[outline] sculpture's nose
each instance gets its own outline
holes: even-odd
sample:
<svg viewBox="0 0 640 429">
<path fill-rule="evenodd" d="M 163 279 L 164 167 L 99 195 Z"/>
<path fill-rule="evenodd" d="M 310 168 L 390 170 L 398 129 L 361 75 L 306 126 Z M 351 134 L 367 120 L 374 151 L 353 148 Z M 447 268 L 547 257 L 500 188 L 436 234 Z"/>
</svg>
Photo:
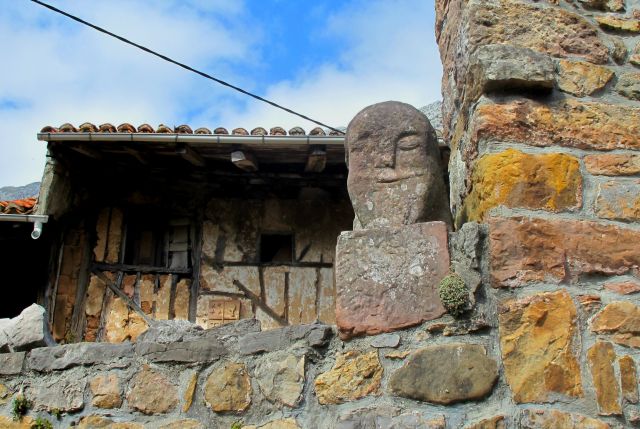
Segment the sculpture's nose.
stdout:
<svg viewBox="0 0 640 429">
<path fill-rule="evenodd" d="M 375 165 L 376 168 L 394 168 L 395 164 L 395 154 L 394 145 L 386 142 L 381 146 L 385 149 L 381 151 L 376 158 Z"/>
</svg>

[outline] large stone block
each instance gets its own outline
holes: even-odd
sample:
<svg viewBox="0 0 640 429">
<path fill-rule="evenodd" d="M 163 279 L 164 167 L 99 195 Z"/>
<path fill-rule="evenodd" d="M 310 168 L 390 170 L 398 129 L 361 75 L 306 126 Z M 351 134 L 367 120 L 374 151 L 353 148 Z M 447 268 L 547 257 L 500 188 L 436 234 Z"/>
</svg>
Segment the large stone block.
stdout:
<svg viewBox="0 0 640 429">
<path fill-rule="evenodd" d="M 91 379 L 89 384 L 92 396 L 91 403 L 95 407 L 108 409 L 120 407 L 122 403 L 120 381 L 116 373 L 108 373 L 110 374 L 99 375 Z"/>
<path fill-rule="evenodd" d="M 251 402 L 251 386 L 248 372 L 245 364 L 234 362 L 226 362 L 213 370 L 206 380 L 204 388 L 204 398 L 208 406 L 215 412 L 241 412 L 248 408 Z"/>
<path fill-rule="evenodd" d="M 62 370 L 82 365 L 89 366 L 99 364 L 115 363 L 126 358 L 130 358 L 134 356 L 134 345 L 129 343 L 119 344 L 97 343 L 76 343 L 48 348 L 41 348 L 32 350 L 29 354 L 28 361 L 28 368 L 35 371 L 46 372 L 58 370 Z"/>
<path fill-rule="evenodd" d="M 501 303 L 498 310 L 500 342 L 506 379 L 516 403 L 543 402 L 553 402 L 558 395 L 569 397 L 581 397 L 583 393 L 579 364 L 575 355 L 577 329 L 576 324 L 576 308 L 569 294 L 565 290 L 551 293 L 542 293 L 524 298 L 511 300 Z"/>
<path fill-rule="evenodd" d="M 457 217 L 467 221 L 481 221 L 487 211 L 496 206 L 503 205 L 507 207 L 535 209 L 556 212 L 579 208 L 582 202 L 582 179 L 578 160 L 572 156 L 560 153 L 540 154 L 527 154 L 514 149 L 509 149 L 503 152 L 484 155 L 476 163 L 472 177 L 472 191 L 465 200 L 463 210 Z"/>
<path fill-rule="evenodd" d="M 547 104 L 529 100 L 520 100 L 494 104 L 489 102 L 483 103 L 476 108 L 470 121 L 472 128 L 472 141 L 477 142 L 493 142 L 497 141 L 522 143 L 537 146 L 559 146 L 598 150 L 629 149 L 640 150 L 640 121 L 634 121 L 629 118 L 640 117 L 640 108 L 599 102 L 581 102 L 569 99 L 558 103 Z"/>
<path fill-rule="evenodd" d="M 591 330 L 596 333 L 601 334 L 608 334 L 612 335 L 611 339 L 616 343 L 629 347 L 640 348 L 640 307 L 628 301 L 613 302 L 609 304 L 595 316 L 591 323 Z"/>
<path fill-rule="evenodd" d="M 11 351 L 27 351 L 37 347 L 42 347 L 56 344 L 55 343 L 49 331 L 47 316 L 44 308 L 36 304 L 35 303 L 23 310 L 20 315 L 12 319 L 5 328 L 5 332 L 9 340 Z"/>
<path fill-rule="evenodd" d="M 633 73 L 626 73 L 620 76 L 616 84 L 615 89 L 621 95 L 635 101 L 640 101 L 640 73 L 635 72 Z"/>
<path fill-rule="evenodd" d="M 496 91 L 530 91 L 534 90 L 548 92 L 552 91 L 555 81 L 555 66 L 552 59 L 548 56 L 532 50 L 504 44 L 482 45 L 475 51 L 470 61 L 469 75 L 467 79 L 467 91 L 473 93 L 473 98 L 477 98 L 480 94 Z"/>
<path fill-rule="evenodd" d="M 374 407 L 356 409 L 342 414 L 338 419 L 335 429 L 378 429 L 382 428 L 405 429 L 413 428 L 428 429 L 445 429 L 446 425 L 444 416 L 440 415 L 435 415 L 423 414 L 417 411 L 402 413 L 400 408 L 379 404 Z"/>
<path fill-rule="evenodd" d="M 607 219 L 626 221 L 640 221 L 640 180 L 636 180 L 631 182 L 610 181 L 598 184 L 596 192 L 596 197 L 594 205 L 594 210 L 597 216 Z"/>
<path fill-rule="evenodd" d="M 492 389 L 498 377 L 498 371 L 497 362 L 487 356 L 484 346 L 475 344 L 453 343 L 426 347 L 415 352 L 410 356 L 404 366 L 392 374 L 389 383 L 391 391 L 396 395 L 439 404 L 449 404 L 462 401 L 480 399 L 487 395 Z"/>
<path fill-rule="evenodd" d="M 262 332 L 250 333 L 241 338 L 239 342 L 240 353 L 244 355 L 254 354 L 266 352 L 272 352 L 285 349 L 295 345 L 307 347 L 322 347 L 328 342 L 332 335 L 331 326 L 316 324 L 309 325 L 303 325 L 293 326 Z"/>
<path fill-rule="evenodd" d="M 13 353 L 0 353 L 0 375 L 14 375 L 19 374 L 22 370 L 24 363 L 26 352 L 17 352 Z"/>
<path fill-rule="evenodd" d="M 208 362 L 216 360 L 224 356 L 228 353 L 227 347 L 221 343 L 208 338 L 162 344 L 147 342 L 138 342 L 136 346 L 136 354 L 146 359 L 147 361 L 157 363 L 166 363 L 170 362 L 185 363 Z"/>
<path fill-rule="evenodd" d="M 305 380 L 305 357 L 296 357 L 292 354 L 281 351 L 266 355 L 259 360 L 254 371 L 254 378 L 264 396 L 271 402 L 280 405 L 285 405 L 289 407 L 295 407 L 301 399 Z"/>
<path fill-rule="evenodd" d="M 324 405 L 331 404 L 339 404 L 359 399 L 371 394 L 378 394 L 383 374 L 383 368 L 380 363 L 377 351 L 365 353 L 353 350 L 336 356 L 336 361 L 332 369 L 319 375 L 315 381 L 315 390 L 319 403 Z"/>
<path fill-rule="evenodd" d="M 560 90 L 580 97 L 591 95 L 598 91 L 602 90 L 615 75 L 610 69 L 585 62 L 561 60 L 558 63 L 558 86 Z"/>
<path fill-rule="evenodd" d="M 628 355 L 619 357 L 618 361 L 620 372 L 621 392 L 625 401 L 629 403 L 636 404 L 639 402 L 638 379 L 635 361 L 632 356 Z"/>
<path fill-rule="evenodd" d="M 583 415 L 570 413 L 559 410 L 549 409 L 544 410 L 528 409 L 522 411 L 519 427 L 523 429 L 611 429 L 610 425 L 603 421 L 588 417 Z"/>
<path fill-rule="evenodd" d="M 522 286 L 530 282 L 549 282 L 553 283 L 574 282 L 583 274 L 605 275 L 640 274 L 640 254 L 637 250 L 637 244 L 640 240 L 640 231 L 591 221 L 569 220 L 546 220 L 538 218 L 514 217 L 512 218 L 492 218 L 488 220 L 490 231 L 489 237 L 491 257 L 490 263 L 492 282 L 495 287 Z"/>
<path fill-rule="evenodd" d="M 614 366 L 616 355 L 612 344 L 608 342 L 598 341 L 589 349 L 587 355 L 596 395 L 600 415 L 618 415 L 622 414 L 622 409 L 619 396 L 619 392 L 620 388 L 615 375 Z"/>
<path fill-rule="evenodd" d="M 127 400 L 130 407 L 145 414 L 167 413 L 175 408 L 178 402 L 177 389 L 163 374 L 146 366 L 133 377 L 127 397 Z"/>
<path fill-rule="evenodd" d="M 394 228 L 385 228 L 344 232 L 339 236 L 336 257 L 336 321 L 342 337 L 346 338 L 357 335 L 387 332 L 411 326 L 442 316 L 445 312 L 438 295 L 437 284 L 449 272 L 449 259 L 446 223 L 440 222 L 429 222 Z"/>
<path fill-rule="evenodd" d="M 597 155 L 588 155 L 584 157 L 585 166 L 588 172 L 595 175 L 618 176 L 623 176 L 640 174 L 640 155 L 632 154 L 599 154 Z"/>
<path fill-rule="evenodd" d="M 35 383 L 25 390 L 25 396 L 33 401 L 34 408 L 38 410 L 52 411 L 56 409 L 62 412 L 74 412 L 84 408 L 84 401 L 83 397 L 87 381 L 83 378 L 75 377 L 71 375 L 64 375 L 61 377 L 40 379 Z"/>
</svg>

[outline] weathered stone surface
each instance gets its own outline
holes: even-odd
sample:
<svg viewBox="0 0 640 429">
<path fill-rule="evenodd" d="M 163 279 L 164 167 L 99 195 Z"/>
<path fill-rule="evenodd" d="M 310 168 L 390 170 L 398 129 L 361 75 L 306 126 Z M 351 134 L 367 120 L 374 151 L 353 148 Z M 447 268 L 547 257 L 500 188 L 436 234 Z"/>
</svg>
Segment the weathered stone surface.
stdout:
<svg viewBox="0 0 640 429">
<path fill-rule="evenodd" d="M 335 429 L 378 429 L 382 428 L 405 429 L 445 429 L 446 425 L 444 416 L 430 415 L 424 415 L 418 412 L 411 412 L 402 414 L 399 408 L 381 404 L 375 407 L 357 409 L 346 413 L 339 417 Z"/>
<path fill-rule="evenodd" d="M 561 146 L 600 150 L 625 149 L 640 149 L 640 124 L 628 119 L 640 116 L 640 108 L 595 102 L 580 102 L 576 100 L 568 100 L 552 104 L 545 104 L 530 100 L 519 100 L 497 104 L 486 102 L 477 107 L 471 120 L 473 126 L 472 141 L 514 141 L 536 146 Z"/>
<path fill-rule="evenodd" d="M 71 368 L 76 366 L 102 364 L 119 361 L 134 356 L 134 345 L 129 343 L 121 344 L 93 343 L 76 343 L 53 347 L 36 349 L 32 350 L 29 354 L 27 365 L 29 369 L 41 372 L 46 372 Z"/>
<path fill-rule="evenodd" d="M 321 347 L 325 345 L 332 335 L 331 326 L 316 324 L 305 325 L 291 326 L 266 332 L 250 333 L 242 337 L 239 345 L 241 354 L 247 355 L 265 352 L 271 352 L 288 348 L 296 344 L 308 347 Z"/>
<path fill-rule="evenodd" d="M 616 281 L 608 282 L 604 284 L 604 288 L 610 291 L 623 295 L 627 295 L 634 294 L 640 292 L 640 282 L 632 280 L 626 281 Z"/>
<path fill-rule="evenodd" d="M 91 402 L 93 406 L 100 408 L 104 408 L 108 409 L 120 407 L 122 403 L 120 382 L 117 374 L 113 373 L 106 374 L 97 376 L 92 379 L 89 384 L 91 392 L 93 396 Z"/>
<path fill-rule="evenodd" d="M 279 351 L 266 355 L 260 359 L 255 368 L 254 373 L 254 378 L 258 385 L 260 390 L 267 400 L 278 405 L 285 405 L 291 407 L 295 407 L 302 398 L 302 392 L 304 387 L 305 375 L 305 359 L 283 351 Z"/>
<path fill-rule="evenodd" d="M 632 54 L 629 59 L 629 62 L 634 65 L 640 67 L 640 42 L 639 42 L 634 49 L 633 53 Z"/>
<path fill-rule="evenodd" d="M 594 9 L 603 11 L 614 12 L 619 12 L 624 11 L 625 5 L 624 0 L 577 0 L 583 5 L 590 9 Z"/>
<path fill-rule="evenodd" d="M 564 60 L 558 61 L 558 76 L 557 83 L 560 90 L 574 95 L 580 97 L 591 95 L 598 91 L 603 89 L 614 76 L 614 72 L 605 67 L 595 65 L 585 62 L 580 62 Z"/>
<path fill-rule="evenodd" d="M 96 341 L 98 330 L 100 326 L 100 322 L 102 309 L 106 286 L 104 282 L 95 275 L 91 274 L 86 296 L 85 311 L 86 325 L 84 335 L 84 340 L 87 341 L 92 342 Z"/>
<path fill-rule="evenodd" d="M 0 320 L 0 353 L 5 353 L 10 351 L 10 345 L 9 338 L 6 333 L 4 329 L 8 328 L 11 323 L 11 319 L 5 318 Z"/>
<path fill-rule="evenodd" d="M 536 218 L 514 217 L 512 218 L 490 218 L 488 222 L 490 231 L 489 237 L 491 257 L 490 261 L 492 282 L 495 287 L 520 286 L 532 281 L 553 283 L 574 282 L 581 274 L 610 275 L 634 274 L 640 276 L 640 254 L 637 250 L 637 244 L 640 240 L 640 231 L 588 221 L 570 220 L 547 220 Z"/>
<path fill-rule="evenodd" d="M 80 429 L 144 429 L 144 425 L 139 423 L 129 422 L 117 422 L 112 420 L 108 418 L 97 415 L 88 415 L 90 416 L 83 417 L 78 424 L 77 428 Z"/>
<path fill-rule="evenodd" d="M 520 422 L 522 429 L 610 429 L 610 425 L 602 421 L 581 415 L 566 412 L 558 410 L 549 409 L 545 410 L 534 410 L 528 409 L 522 411 L 522 415 Z"/>
<path fill-rule="evenodd" d="M 13 353 L 0 353 L 0 375 L 12 375 L 19 374 L 22 370 L 26 354 L 25 352 L 17 352 Z"/>
<path fill-rule="evenodd" d="M 600 217 L 607 219 L 627 221 L 636 221 L 640 220 L 640 180 L 636 180 L 631 182 L 610 181 L 598 184 L 594 206 L 595 213 Z"/>
<path fill-rule="evenodd" d="M 36 304 L 35 303 L 23 310 L 20 315 L 12 319 L 5 327 L 5 331 L 10 343 L 10 347 L 12 351 L 27 351 L 37 347 L 42 347 L 54 345 L 55 343 L 50 335 L 46 313 L 44 308 Z"/>
<path fill-rule="evenodd" d="M 599 295 L 591 294 L 581 294 L 576 297 L 583 310 L 590 316 L 591 316 L 600 309 L 601 305 L 601 299 Z"/>
<path fill-rule="evenodd" d="M 205 426 L 200 422 L 196 420 L 192 419 L 181 419 L 179 420 L 175 420 L 173 421 L 160 423 L 157 427 L 160 429 L 205 429 Z"/>
<path fill-rule="evenodd" d="M 10 417 L 0 416 L 0 427 L 4 429 L 31 429 L 35 421 L 31 417 L 25 416 L 19 421 L 15 421 Z"/>
<path fill-rule="evenodd" d="M 520 403 L 553 401 L 558 394 L 573 397 L 581 397 L 583 393 L 579 364 L 574 354 L 576 329 L 576 308 L 568 293 L 564 290 L 551 293 L 542 293 L 520 299 L 509 300 L 501 303 L 498 310 L 500 343 L 506 379 L 511 389 L 514 401 Z"/>
<path fill-rule="evenodd" d="M 471 58 L 466 90 L 473 93 L 472 98 L 476 98 L 482 94 L 496 91 L 528 91 L 535 90 L 549 92 L 553 88 L 555 81 L 555 65 L 550 57 L 530 49 L 503 44 L 492 44 L 478 47 Z"/>
<path fill-rule="evenodd" d="M 396 395 L 439 404 L 449 404 L 462 401 L 480 399 L 487 395 L 492 389 L 498 377 L 497 364 L 495 360 L 487 357 L 484 346 L 474 344 L 455 343 L 425 347 L 412 354 L 403 366 L 392 374 L 389 383 L 391 391 Z"/>
<path fill-rule="evenodd" d="M 188 412 L 192 405 L 194 400 L 197 383 L 198 377 L 198 373 L 194 371 L 189 378 L 185 391 L 183 395 L 183 401 L 182 412 L 184 413 Z"/>
<path fill-rule="evenodd" d="M 5 404 L 9 401 L 10 397 L 10 392 L 8 388 L 3 384 L 0 383 L 0 405 L 4 405 Z"/>
<path fill-rule="evenodd" d="M 604 309 L 597 314 L 591 323 L 591 331 L 601 334 L 613 334 L 612 341 L 625 346 L 640 348 L 640 307 L 627 301 L 609 303 Z"/>
<path fill-rule="evenodd" d="M 636 19 L 629 19 L 621 18 L 614 16 L 608 15 L 606 16 L 596 16 L 595 18 L 599 25 L 604 29 L 625 32 L 637 33 L 640 32 L 640 20 Z"/>
<path fill-rule="evenodd" d="M 477 318 L 457 320 L 445 322 L 437 322 L 430 324 L 426 327 L 426 331 L 432 334 L 436 334 L 440 333 L 444 336 L 452 336 L 467 335 L 471 333 L 481 331 L 491 327 L 490 323 L 486 321 L 483 317 L 477 317 Z"/>
<path fill-rule="evenodd" d="M 437 290 L 438 283 L 449 271 L 449 259 L 446 224 L 439 222 L 430 222 L 395 228 L 386 228 L 344 232 L 339 236 L 336 252 L 336 319 L 341 337 L 346 338 L 359 335 L 394 331 L 442 316 L 446 312 L 440 301 Z"/>
<path fill-rule="evenodd" d="M 619 397 L 619 386 L 615 374 L 613 365 L 616 359 L 616 355 L 612 344 L 607 342 L 598 341 L 589 349 L 587 355 L 597 399 L 599 414 L 604 415 L 618 415 L 622 414 L 622 410 Z"/>
<path fill-rule="evenodd" d="M 620 379 L 622 396 L 626 402 L 634 404 L 638 403 L 639 399 L 638 386 L 638 381 L 636 365 L 633 359 L 630 355 L 620 356 L 618 361 L 620 372 Z"/>
<path fill-rule="evenodd" d="M 157 363 L 164 362 L 208 362 L 216 360 L 228 354 L 228 349 L 222 343 L 209 338 L 200 339 L 180 342 L 161 344 L 157 343 L 139 342 L 136 345 L 136 354 L 143 357 L 148 361 Z"/>
<path fill-rule="evenodd" d="M 291 418 L 287 418 L 285 419 L 281 419 L 272 421 L 260 426 L 251 425 L 247 426 L 243 426 L 242 429 L 300 429 L 295 419 Z"/>
<path fill-rule="evenodd" d="M 248 408 L 251 402 L 251 386 L 248 372 L 245 364 L 234 362 L 226 362 L 213 370 L 205 382 L 204 393 L 204 397 L 207 404 L 214 412 L 241 412 Z"/>
<path fill-rule="evenodd" d="M 451 222 L 445 185 L 442 176 L 436 134 L 425 115 L 415 108 L 405 103 L 389 101 L 367 107 L 358 113 L 349 124 L 345 139 L 345 145 L 347 149 L 349 170 L 347 185 L 357 221 L 355 225 L 362 228 L 395 227 L 429 221 Z"/>
<path fill-rule="evenodd" d="M 640 73 L 626 73 L 620 76 L 617 83 L 616 82 L 615 91 L 624 96 L 632 100 L 640 101 Z"/>
<path fill-rule="evenodd" d="M 86 385 L 86 380 L 83 378 L 76 378 L 72 376 L 65 376 L 58 378 L 40 379 L 25 390 L 25 396 L 33 402 L 34 409 L 38 410 L 51 411 L 55 409 L 65 412 L 72 412 L 80 410 L 84 407 L 84 402 L 83 398 Z"/>
<path fill-rule="evenodd" d="M 397 334 L 383 334 L 374 337 L 370 343 L 371 346 L 377 348 L 393 348 L 397 347 L 400 343 L 400 336 Z"/>
<path fill-rule="evenodd" d="M 200 337 L 204 332 L 202 328 L 198 325 L 184 320 L 168 320 L 166 321 L 157 321 L 138 337 L 138 342 L 143 342 L 160 343 L 164 344 L 191 340 Z"/>
<path fill-rule="evenodd" d="M 502 43 L 546 53 L 556 57 L 568 57 L 575 56 L 584 58 L 593 63 L 602 64 L 606 63 L 608 58 L 608 51 L 606 47 L 598 37 L 597 30 L 586 20 L 578 15 L 559 8 L 546 8 L 528 3 L 507 0 L 503 0 L 492 4 L 481 2 L 472 2 L 469 6 L 469 46 L 478 46 L 488 44 Z"/>
<path fill-rule="evenodd" d="M 352 350 L 342 354 L 338 353 L 336 357 L 336 362 L 331 370 L 321 374 L 315 379 L 315 392 L 320 404 L 338 404 L 358 399 L 368 395 L 378 393 L 382 378 L 383 370 L 376 351 L 365 353 Z"/>
<path fill-rule="evenodd" d="M 145 414 L 150 414 L 165 413 L 174 409 L 178 402 L 177 391 L 176 387 L 162 374 L 144 365 L 142 370 L 135 375 L 130 385 L 130 389 L 127 395 L 127 399 L 129 406 Z"/>
<path fill-rule="evenodd" d="M 500 415 L 489 418 L 485 419 L 467 426 L 463 429 L 507 429 L 505 418 L 505 416 Z"/>
<path fill-rule="evenodd" d="M 509 149 L 503 152 L 484 155 L 476 163 L 472 177 L 472 190 L 466 200 L 460 216 L 466 221 L 481 221 L 488 210 L 499 205 L 515 208 L 539 209 L 556 212 L 580 208 L 582 201 L 582 179 L 578 160 L 572 156 L 560 153 L 542 154 L 527 154 L 514 149 Z"/>
<path fill-rule="evenodd" d="M 600 154 L 598 155 L 588 155 L 584 157 L 585 166 L 590 173 L 596 175 L 619 176 L 633 175 L 640 174 L 640 155 L 632 154 Z"/>
<path fill-rule="evenodd" d="M 117 297 L 113 297 L 110 303 L 105 324 L 105 336 L 107 341 L 113 343 L 120 343 L 129 340 L 135 342 L 138 336 L 148 329 L 148 326 L 144 319 L 136 312 L 130 309 L 123 299 Z M 141 280 L 141 295 L 142 293 L 142 287 L 146 285 L 145 289 L 149 290 L 149 283 Z M 146 301 L 145 309 L 150 310 L 151 306 L 150 301 Z M 151 283 L 151 292 L 150 296 L 152 297 L 153 285 Z"/>
</svg>

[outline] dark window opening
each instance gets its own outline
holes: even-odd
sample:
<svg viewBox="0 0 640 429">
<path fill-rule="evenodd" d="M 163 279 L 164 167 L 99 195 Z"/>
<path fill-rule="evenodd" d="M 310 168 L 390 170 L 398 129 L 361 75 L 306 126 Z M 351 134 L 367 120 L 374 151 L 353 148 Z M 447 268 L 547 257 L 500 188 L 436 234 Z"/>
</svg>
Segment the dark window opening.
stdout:
<svg viewBox="0 0 640 429">
<path fill-rule="evenodd" d="M 137 213 L 131 213 L 127 221 L 124 260 L 124 264 L 146 266 L 163 267 L 175 269 L 190 268 L 191 264 L 191 248 L 190 225 L 187 219 L 171 220 L 153 215 L 144 215 Z"/>
<path fill-rule="evenodd" d="M 262 234 L 260 242 L 260 263 L 289 263 L 293 262 L 294 239 L 292 234 Z"/>
</svg>

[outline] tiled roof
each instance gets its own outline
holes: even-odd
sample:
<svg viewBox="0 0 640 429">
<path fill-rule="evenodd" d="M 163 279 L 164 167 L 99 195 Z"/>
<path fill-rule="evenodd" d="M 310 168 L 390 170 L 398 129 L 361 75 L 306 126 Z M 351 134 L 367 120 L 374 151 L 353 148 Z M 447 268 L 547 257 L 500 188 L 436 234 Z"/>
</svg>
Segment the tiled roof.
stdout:
<svg viewBox="0 0 640 429">
<path fill-rule="evenodd" d="M 198 128 L 194 131 L 187 125 L 180 125 L 172 128 L 161 123 L 155 130 L 150 124 L 142 124 L 136 128 L 132 124 L 126 123 L 121 124 L 117 127 L 109 123 L 105 123 L 98 126 L 87 122 L 76 127 L 68 123 L 63 124 L 58 127 L 48 126 L 44 127 L 41 131 L 43 133 L 75 133 L 82 132 L 105 133 L 140 133 L 175 134 L 242 135 L 264 136 L 268 135 L 275 136 L 294 136 L 307 135 L 304 129 L 300 127 L 291 128 L 288 132 L 282 127 L 273 127 L 268 132 L 265 128 L 257 127 L 248 132 L 245 128 L 235 128 L 230 133 L 226 128 L 220 127 L 214 129 L 213 132 L 209 129 L 204 127 Z M 342 135 L 334 131 L 328 132 L 319 127 L 317 127 L 309 131 L 309 136 Z"/>
<path fill-rule="evenodd" d="M 32 214 L 36 204 L 37 200 L 36 197 L 22 199 L 9 201 L 0 201 L 0 214 Z"/>
</svg>

